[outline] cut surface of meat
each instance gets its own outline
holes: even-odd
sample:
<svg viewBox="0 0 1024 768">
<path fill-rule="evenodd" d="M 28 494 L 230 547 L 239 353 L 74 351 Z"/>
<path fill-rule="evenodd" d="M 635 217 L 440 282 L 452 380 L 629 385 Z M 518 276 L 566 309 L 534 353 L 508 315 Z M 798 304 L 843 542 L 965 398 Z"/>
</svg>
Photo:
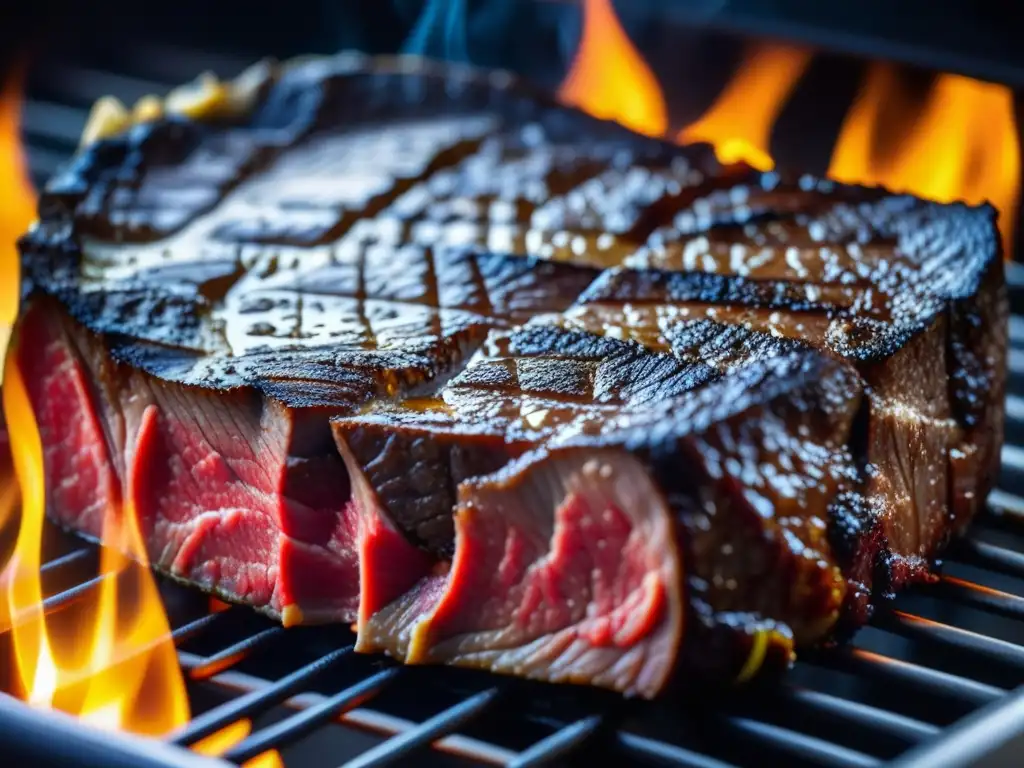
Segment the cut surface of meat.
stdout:
<svg viewBox="0 0 1024 768">
<path fill-rule="evenodd" d="M 66 527 L 98 539 L 110 507 L 137 514 L 154 568 L 291 623 L 354 622 L 359 650 L 385 652 L 408 663 L 452 663 L 554 682 L 586 683 L 650 698 L 677 686 L 741 682 L 784 670 L 797 650 L 828 643 L 857 627 L 896 589 L 928 575 L 942 548 L 970 522 L 995 480 L 1003 427 L 1007 302 L 994 212 L 989 206 L 942 205 L 887 191 L 721 165 L 708 146 L 676 147 L 560 106 L 509 76 L 398 58 L 341 55 L 257 68 L 183 116 L 168 113 L 85 146 L 40 196 L 39 224 L 21 240 L 24 300 L 10 359 L 23 370 L 43 441 L 49 515 Z"/>
</svg>

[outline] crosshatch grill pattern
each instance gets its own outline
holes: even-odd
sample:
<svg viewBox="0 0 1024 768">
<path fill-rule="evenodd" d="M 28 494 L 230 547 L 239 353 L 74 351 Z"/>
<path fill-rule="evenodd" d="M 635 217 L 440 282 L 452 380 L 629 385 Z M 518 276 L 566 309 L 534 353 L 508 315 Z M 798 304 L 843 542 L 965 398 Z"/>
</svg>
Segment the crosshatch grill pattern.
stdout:
<svg viewBox="0 0 1024 768">
<path fill-rule="evenodd" d="M 162 585 L 192 703 L 194 720 L 163 743 L 95 733 L 65 717 L 40 713 L 0 696 L 0 754 L 42 765 L 223 766 L 240 763 L 270 748 L 281 749 L 287 765 L 490 765 L 591 764 L 598 757 L 620 763 L 704 767 L 772 764 L 831 766 L 1005 764 L 1007 749 L 1024 752 L 1024 674 L 1024 268 L 1013 265 L 1009 272 L 1014 316 L 1011 321 L 1010 390 L 1001 485 L 966 541 L 954 548 L 939 582 L 899 597 L 893 611 L 880 616 L 845 649 L 802 660 L 778 690 L 748 692 L 721 702 L 635 703 L 596 690 L 549 686 L 462 670 L 395 666 L 382 657 L 354 655 L 351 632 L 342 627 L 283 629 L 241 607 L 209 614 L 205 596 L 171 584 Z M 177 51 L 162 60 L 183 62 L 180 76 L 151 80 L 117 73 L 55 66 L 36 74 L 23 116 L 31 173 L 37 188 L 74 149 L 91 101 L 110 92 L 130 103 L 147 93 L 160 93 L 209 66 L 228 77 L 247 63 Z M 43 568 L 47 610 L 65 610 L 98 585 L 96 549 L 51 529 Z M 199 757 L 185 748 L 244 717 L 254 720 L 253 733 L 217 760 Z"/>
</svg>

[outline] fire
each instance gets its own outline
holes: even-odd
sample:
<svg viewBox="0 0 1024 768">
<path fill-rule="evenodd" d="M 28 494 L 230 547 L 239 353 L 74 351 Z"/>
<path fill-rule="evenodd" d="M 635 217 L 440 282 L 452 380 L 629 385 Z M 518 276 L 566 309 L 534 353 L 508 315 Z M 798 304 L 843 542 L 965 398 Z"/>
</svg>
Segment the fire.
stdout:
<svg viewBox="0 0 1024 768">
<path fill-rule="evenodd" d="M 938 75 L 919 113 L 900 128 L 900 138 L 889 151 L 881 152 L 880 121 L 883 111 L 891 111 L 894 104 L 905 103 L 896 70 L 891 65 L 875 64 L 869 71 L 864 87 L 845 118 L 829 167 L 829 175 L 841 181 L 876 184 L 943 202 L 961 200 L 976 204 L 988 199 L 1002 214 L 1000 223 L 1006 254 L 1012 253 L 1014 218 L 1019 200 L 1020 154 L 1012 92 L 1008 88 L 950 74 Z"/>
<path fill-rule="evenodd" d="M 219 613 L 227 610 L 231 608 L 230 604 L 224 602 L 216 598 L 211 596 L 208 602 L 208 608 L 211 613 Z"/>
<path fill-rule="evenodd" d="M 235 745 L 248 737 L 252 729 L 252 722 L 248 719 L 242 719 L 201 740 L 193 745 L 192 749 L 198 753 L 214 757 L 222 755 Z M 284 763 L 279 753 L 275 750 L 270 750 L 242 763 L 242 768 L 284 768 Z"/>
<path fill-rule="evenodd" d="M 620 23 L 610 0 L 584 0 L 581 38 L 573 63 L 559 90 L 559 98 L 567 104 L 574 105 L 600 118 L 614 120 L 636 131 L 658 137 L 665 133 L 668 123 L 666 106 L 657 80 L 630 40 Z"/>
<path fill-rule="evenodd" d="M 724 163 L 743 161 L 761 170 L 770 170 L 775 166 L 770 151 L 771 130 L 780 112 L 811 60 L 811 52 L 793 47 L 774 44 L 756 45 L 750 50 L 738 72 L 723 90 L 715 102 L 701 118 L 680 132 L 677 138 L 681 143 L 707 142 L 713 144 L 719 160 Z"/>
<path fill-rule="evenodd" d="M 1006 254 L 1011 254 L 1020 188 L 1021 158 L 1011 89 L 952 74 L 940 74 L 920 109 L 902 92 L 895 66 L 878 63 L 871 66 L 864 88 L 846 115 L 827 174 L 840 181 L 882 186 L 942 202 L 963 201 L 973 204 L 989 201 L 1000 211 L 1000 226 Z M 585 0 L 581 40 L 570 71 L 558 92 L 561 100 L 603 118 L 611 118 L 646 135 L 663 136 L 667 126 L 666 105 L 658 82 L 623 30 L 610 0 Z M 771 129 L 812 59 L 811 51 L 781 44 L 767 43 L 753 45 L 733 78 L 702 118 L 677 133 L 678 142 L 709 142 L 724 163 L 741 161 L 765 171 L 775 166 L 770 150 Z M 890 126 L 901 112 L 907 118 L 895 130 Z"/>
<path fill-rule="evenodd" d="M 99 585 L 91 600 L 84 601 L 88 620 L 71 631 L 57 631 L 44 613 L 41 575 L 42 539 L 45 509 L 42 443 L 20 369 L 14 364 L 4 367 L 3 403 L 17 483 L 0 488 L 0 512 L 13 519 L 14 498 L 21 492 L 20 524 L 14 551 L 3 573 L 0 617 L 9 625 L 14 665 L 14 687 L 32 707 L 62 709 L 102 728 L 127 730 L 146 735 L 163 735 L 189 720 L 189 705 L 170 630 L 155 581 L 146 565 L 146 553 L 132 509 L 107 509 L 103 537 L 111 546 L 102 548 Z M 28 180 L 20 138 L 21 76 L 11 81 L 0 96 L 0 180 L 5 186 L 4 203 L 0 211 L 0 353 L 6 345 L 18 307 L 18 260 L 15 241 L 35 220 L 35 194 Z"/>
<path fill-rule="evenodd" d="M 0 182 L 5 185 L 2 205 L 0 205 L 0 375 L 3 370 L 4 352 L 17 309 L 19 277 L 18 255 L 15 246 L 16 239 L 35 221 L 35 192 L 29 180 L 26 164 L 20 141 L 22 73 L 17 70 L 0 92 Z"/>
<path fill-rule="evenodd" d="M 94 601 L 89 602 L 91 638 L 86 639 L 74 632 L 53 632 L 42 608 L 41 543 L 45 510 L 42 444 L 19 367 L 14 362 L 7 366 L 3 389 L 4 408 L 8 421 L 15 469 L 22 495 L 21 524 L 15 549 L 6 571 L 6 601 L 17 674 L 25 701 L 36 707 L 62 709 L 102 728 L 127 730 L 144 735 L 164 735 L 189 720 L 189 702 L 159 592 L 146 563 L 146 554 L 133 510 L 107 510 L 103 535 L 109 545 L 101 550 L 99 586 Z"/>
</svg>

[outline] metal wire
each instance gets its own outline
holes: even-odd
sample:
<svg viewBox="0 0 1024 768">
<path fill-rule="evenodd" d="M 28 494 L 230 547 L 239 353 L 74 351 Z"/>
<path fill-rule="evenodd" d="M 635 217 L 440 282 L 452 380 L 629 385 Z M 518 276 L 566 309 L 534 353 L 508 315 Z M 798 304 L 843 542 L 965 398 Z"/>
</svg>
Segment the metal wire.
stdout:
<svg viewBox="0 0 1024 768">
<path fill-rule="evenodd" d="M 225 753 L 224 757 L 239 764 L 271 749 L 279 748 L 295 741 L 324 723 L 332 720 L 347 709 L 357 706 L 377 694 L 400 674 L 401 668 L 390 668 L 382 671 L 326 699 L 318 705 L 299 712 L 284 720 L 255 733 Z"/>
<path fill-rule="evenodd" d="M 781 695 L 795 710 L 822 715 L 848 726 L 856 726 L 862 729 L 893 736 L 907 743 L 915 743 L 936 735 L 940 729 L 935 726 L 889 711 L 818 691 L 804 689 L 790 688 L 781 690 Z"/>
<path fill-rule="evenodd" d="M 191 720 L 185 728 L 170 738 L 174 743 L 189 745 L 218 731 L 236 721 L 258 715 L 303 690 L 314 680 L 333 668 L 353 651 L 352 646 L 329 653 L 260 690 L 256 690 L 230 701 Z"/>
<path fill-rule="evenodd" d="M 508 768 L 530 768 L 552 762 L 562 756 L 579 751 L 597 734 L 603 722 L 603 715 L 592 715 L 571 723 L 533 745 L 508 764 Z"/>
<path fill-rule="evenodd" d="M 767 750 L 777 754 L 810 762 L 817 765 L 839 768 L 868 768 L 882 764 L 879 759 L 819 738 L 768 723 L 746 718 L 735 717 L 724 720 L 737 735 L 754 743 L 759 750 Z"/>
<path fill-rule="evenodd" d="M 850 673 L 863 679 L 873 679 L 893 690 L 902 690 L 920 695 L 940 697 L 947 700 L 957 700 L 976 706 L 984 705 L 1003 696 L 1005 691 L 993 686 L 945 672 L 858 648 L 845 647 L 820 656 L 814 660 L 814 664 Z"/>
<path fill-rule="evenodd" d="M 500 688 L 494 687 L 474 695 L 430 718 L 417 727 L 388 740 L 347 763 L 347 768 L 367 768 L 392 764 L 443 736 L 454 732 L 467 721 L 478 716 L 495 703 L 500 693 Z"/>
</svg>

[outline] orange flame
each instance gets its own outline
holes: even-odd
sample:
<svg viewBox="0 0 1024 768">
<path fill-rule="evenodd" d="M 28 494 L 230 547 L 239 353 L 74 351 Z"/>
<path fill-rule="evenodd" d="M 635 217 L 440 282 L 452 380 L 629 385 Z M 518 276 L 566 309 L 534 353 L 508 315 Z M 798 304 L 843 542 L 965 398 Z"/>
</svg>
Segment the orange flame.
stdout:
<svg viewBox="0 0 1024 768">
<path fill-rule="evenodd" d="M 90 601 L 83 601 L 88 610 L 86 630 L 54 631 L 44 613 L 40 571 L 45 504 L 44 466 L 41 439 L 20 370 L 14 363 L 4 368 L 3 403 L 18 485 L 7 484 L 0 498 L 0 513 L 10 517 L 16 502 L 11 498 L 21 491 L 21 516 L 15 548 L 3 575 L 0 617 L 10 629 L 14 663 L 14 685 L 32 706 L 65 710 L 102 728 L 127 730 L 146 735 L 163 735 L 189 720 L 189 705 L 170 630 L 155 581 L 146 566 L 146 553 L 133 510 L 106 510 L 103 537 L 111 546 L 102 549 L 99 586 Z M 17 309 L 19 274 L 16 240 L 35 220 L 35 194 L 28 180 L 20 136 L 22 80 L 20 71 L 0 95 L 0 179 L 6 186 L 0 214 L 0 353 L 5 350 Z"/>
<path fill-rule="evenodd" d="M 211 596 L 208 602 L 208 608 L 211 613 L 219 613 L 227 610 L 231 608 L 231 605 L 216 598 Z"/>
<path fill-rule="evenodd" d="M 668 123 L 666 106 L 657 80 L 633 45 L 620 23 L 610 0 L 584 0 L 582 35 L 573 63 L 560 88 L 558 96 L 565 103 L 576 106 L 597 117 L 616 121 L 638 132 L 658 137 L 665 133 Z"/>
<path fill-rule="evenodd" d="M 677 140 L 683 143 L 706 142 L 714 145 L 717 157 L 724 163 L 743 161 L 761 170 L 770 170 L 775 166 L 770 151 L 771 129 L 783 107 L 811 60 L 811 53 L 805 50 L 776 44 L 765 44 L 752 47 L 738 71 L 714 103 L 702 117 L 679 133 Z"/>
<path fill-rule="evenodd" d="M 10 630 L 16 687 L 32 707 L 55 708 L 74 714 L 100 728 L 121 729 L 152 736 L 164 735 L 186 723 L 190 716 L 188 699 L 158 587 L 149 571 L 146 551 L 133 508 L 107 509 L 104 521 L 98 588 L 87 605 L 86 643 L 80 632 L 57 632 L 43 610 L 43 592 L 40 574 L 45 503 L 44 461 L 41 439 L 21 372 L 17 365 L 2 365 L 18 305 L 19 265 L 15 240 L 35 221 L 35 193 L 28 179 L 20 137 L 22 80 L 20 72 L 0 94 L 0 179 L 7 193 L 0 211 L 0 371 L 3 375 L 3 410 L 9 430 L 16 483 L 0 476 L 0 527 L 12 518 L 21 498 L 20 525 L 13 553 L 0 579 L 0 626 Z M 251 733 L 251 722 L 244 719 L 194 746 L 197 752 L 217 756 Z M 246 768 L 283 768 L 279 752 L 271 750 L 245 762 Z M 211 602 L 212 611 L 228 607 Z"/>
<path fill-rule="evenodd" d="M 880 152 L 878 130 L 882 113 L 902 99 L 896 70 L 887 64 L 872 65 L 860 95 L 845 118 L 828 171 L 836 180 L 880 185 L 943 202 L 961 200 L 976 204 L 988 199 L 1002 214 L 1000 224 L 1007 255 L 1011 252 L 1015 215 L 1018 203 L 1021 161 L 1012 92 L 1008 88 L 949 74 L 938 76 L 918 116 L 906 126 L 894 151 Z"/>
<path fill-rule="evenodd" d="M 19 266 L 15 242 L 35 219 L 35 192 L 28 177 L 27 166 L 20 142 L 22 73 L 18 70 L 5 85 L 0 95 L 0 180 L 5 186 L 2 205 L 0 205 L 0 374 L 3 370 L 4 353 L 18 306 Z"/>
<path fill-rule="evenodd" d="M 246 738 L 251 732 L 253 723 L 248 719 L 242 719 L 195 743 L 192 748 L 197 753 L 214 757 L 221 756 L 232 747 Z M 284 768 L 284 763 L 278 751 L 270 750 L 242 763 L 242 768 Z"/>
<path fill-rule="evenodd" d="M 84 644 L 77 632 L 53 633 L 42 607 L 43 594 L 40 575 L 42 534 L 45 509 L 42 444 L 20 369 L 13 361 L 7 366 L 3 389 L 3 403 L 9 426 L 13 457 L 22 497 L 21 524 L 15 549 L 6 571 L 6 598 L 16 670 L 24 697 L 34 707 L 61 709 L 105 729 L 121 729 L 152 736 L 163 735 L 189 720 L 189 705 L 170 630 L 155 581 L 146 565 L 146 553 L 133 510 L 107 510 L 103 538 L 113 546 L 102 548 L 100 567 L 101 580 L 91 612 L 92 639 Z"/>
</svg>

